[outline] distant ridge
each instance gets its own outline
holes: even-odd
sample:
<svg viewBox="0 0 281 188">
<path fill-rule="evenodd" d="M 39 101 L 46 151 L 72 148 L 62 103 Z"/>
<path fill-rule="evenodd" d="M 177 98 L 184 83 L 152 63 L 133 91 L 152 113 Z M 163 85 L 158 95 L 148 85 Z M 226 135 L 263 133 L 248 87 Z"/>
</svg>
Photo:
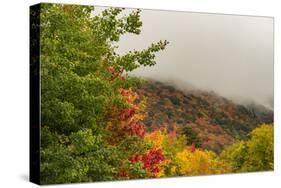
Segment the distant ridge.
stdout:
<svg viewBox="0 0 281 188">
<path fill-rule="evenodd" d="M 146 96 L 148 100 L 147 103 L 147 110 L 148 114 L 144 122 L 149 131 L 165 127 L 169 131 L 173 130 L 175 127 L 179 129 L 184 126 L 189 126 L 197 133 L 202 142 L 202 148 L 210 149 L 218 153 L 226 146 L 232 144 L 236 140 L 247 139 L 248 133 L 260 124 L 273 122 L 273 112 L 261 105 L 255 104 L 254 103 L 242 105 L 243 104 L 237 104 L 230 100 L 220 96 L 213 92 L 210 92 L 199 90 L 191 86 L 180 90 L 178 86 L 172 84 L 172 82 L 168 83 L 164 83 L 156 81 L 150 80 L 136 90 L 142 96 Z"/>
</svg>

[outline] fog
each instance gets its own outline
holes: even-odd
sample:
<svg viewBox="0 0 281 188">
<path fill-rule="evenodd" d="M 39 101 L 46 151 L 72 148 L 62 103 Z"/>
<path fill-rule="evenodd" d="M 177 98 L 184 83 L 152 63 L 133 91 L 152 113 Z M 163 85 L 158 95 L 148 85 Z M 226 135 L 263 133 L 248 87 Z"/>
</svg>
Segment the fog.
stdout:
<svg viewBox="0 0 281 188">
<path fill-rule="evenodd" d="M 143 24 L 141 35 L 136 35 L 128 34 L 124 35 L 118 43 L 119 47 L 117 51 L 121 54 L 133 49 L 140 50 L 161 39 L 165 39 L 170 42 L 166 49 L 158 53 L 156 58 L 157 64 L 153 67 L 141 68 L 131 73 L 134 75 L 146 77 L 161 81 L 169 81 L 173 80 L 181 83 L 188 83 L 202 90 L 210 90 L 237 102 L 254 102 L 265 105 L 266 107 L 273 108 L 273 76 L 274 72 L 273 57 L 273 18 L 267 17 L 240 16 L 230 15 L 208 14 L 168 11 L 142 10 L 141 17 Z M 182 90 L 186 86 L 182 84 Z"/>
</svg>

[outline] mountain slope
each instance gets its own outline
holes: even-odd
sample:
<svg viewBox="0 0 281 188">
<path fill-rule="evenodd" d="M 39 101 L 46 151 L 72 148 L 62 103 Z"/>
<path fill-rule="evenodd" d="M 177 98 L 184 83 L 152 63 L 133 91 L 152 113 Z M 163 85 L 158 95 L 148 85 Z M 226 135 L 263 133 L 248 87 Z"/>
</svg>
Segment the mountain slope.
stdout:
<svg viewBox="0 0 281 188">
<path fill-rule="evenodd" d="M 220 152 L 226 145 L 230 145 L 237 139 L 246 139 L 248 133 L 260 124 L 264 122 L 273 122 L 273 112 L 261 106 L 252 104 L 247 106 L 236 104 L 227 99 L 217 95 L 213 92 L 209 92 L 197 90 L 190 90 L 183 92 L 170 85 L 150 80 L 144 85 L 137 89 L 138 95 L 147 97 L 147 109 L 148 115 L 144 121 L 146 126 L 149 131 L 164 127 L 170 131 L 175 128 L 179 130 L 183 127 L 186 126 L 190 127 L 198 136 L 202 143 L 202 148 L 211 149 L 216 152 Z"/>
</svg>

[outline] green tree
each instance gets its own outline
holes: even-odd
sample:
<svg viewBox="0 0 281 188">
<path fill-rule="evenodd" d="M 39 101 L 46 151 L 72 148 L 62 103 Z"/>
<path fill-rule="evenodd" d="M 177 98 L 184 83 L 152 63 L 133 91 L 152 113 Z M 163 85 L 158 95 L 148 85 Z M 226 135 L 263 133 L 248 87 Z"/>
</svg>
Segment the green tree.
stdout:
<svg viewBox="0 0 281 188">
<path fill-rule="evenodd" d="M 41 184 L 76 182 L 110 180 L 119 178 L 120 167 L 122 163 L 131 171 L 138 172 L 140 177 L 144 176 L 143 169 L 137 164 L 125 164 L 130 154 L 134 151 L 146 151 L 148 147 L 138 136 L 127 135 L 126 140 L 131 142 L 124 148 L 124 144 L 115 145 L 108 142 L 106 138 L 110 135 L 108 124 L 118 125 L 118 116 L 112 112 L 122 112 L 132 106 L 124 96 L 120 94 L 120 89 L 128 89 L 143 83 L 141 79 L 128 76 L 127 73 L 141 66 L 154 66 L 155 62 L 155 53 L 165 48 L 167 41 L 160 41 L 141 51 L 131 51 L 124 55 L 115 54 L 116 45 L 122 35 L 126 33 L 140 34 L 142 24 L 139 10 L 134 10 L 127 16 L 122 14 L 122 8 L 113 8 L 105 10 L 99 15 L 93 15 L 94 7 L 73 5 L 42 4 L 41 9 L 40 22 L 41 78 Z"/>
<path fill-rule="evenodd" d="M 250 134 L 250 139 L 247 141 L 242 141 L 235 144 L 225 149 L 221 154 L 221 158 L 227 161 L 232 165 L 233 171 L 237 172 L 262 171 L 273 170 L 274 166 L 274 153 L 273 126 L 269 124 L 264 124 L 259 127 L 253 130 Z"/>
</svg>

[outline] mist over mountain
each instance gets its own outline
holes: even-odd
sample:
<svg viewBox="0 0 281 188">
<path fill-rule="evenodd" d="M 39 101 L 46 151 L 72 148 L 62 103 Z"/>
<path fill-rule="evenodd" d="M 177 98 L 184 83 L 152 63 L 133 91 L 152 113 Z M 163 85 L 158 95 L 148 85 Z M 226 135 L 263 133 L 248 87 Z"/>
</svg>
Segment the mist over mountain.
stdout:
<svg viewBox="0 0 281 188">
<path fill-rule="evenodd" d="M 169 44 L 165 50 L 156 55 L 156 65 L 152 67 L 146 68 L 141 67 L 132 73 L 133 75 L 146 77 L 163 82 L 172 82 L 182 90 L 187 86 L 192 85 L 200 89 L 208 91 L 213 91 L 238 103 L 258 103 L 272 110 L 274 107 L 274 71 L 273 18 L 271 17 L 251 16 L 229 15 L 202 13 L 171 11 L 142 10 L 141 19 L 143 23 L 140 35 L 127 34 L 122 36 L 118 44 L 116 52 L 123 54 L 133 49 L 140 50 L 148 47 L 151 41 L 168 40 Z M 106 8 L 104 7 L 96 7 L 96 15 Z M 130 12 L 133 9 L 126 9 L 125 14 Z"/>
<path fill-rule="evenodd" d="M 227 91 L 226 92 L 227 88 L 225 86 L 226 90 L 217 90 L 211 87 L 199 87 L 186 81 L 178 79 L 174 77 L 162 77 L 158 75 L 159 76 L 140 76 L 147 80 L 155 82 L 161 82 L 165 84 L 173 87 L 181 91 L 194 93 L 195 92 L 207 92 L 212 93 L 225 97 L 229 100 L 233 101 L 235 103 L 240 104 L 246 106 L 251 106 L 255 105 L 255 106 L 259 105 L 262 106 L 267 109 L 273 111 L 274 105 L 274 100 L 273 95 L 268 95 L 258 94 L 258 93 L 252 96 L 243 96 L 238 94 L 234 94 Z"/>
<path fill-rule="evenodd" d="M 181 83 L 186 82 L 202 90 L 213 91 L 220 95 L 231 99 L 241 103 L 259 103 L 273 110 L 273 97 L 274 93 L 273 86 L 274 75 L 273 52 L 273 19 L 269 17 L 243 16 L 195 13 L 168 11 L 142 10 L 141 15 L 143 22 L 141 33 L 139 36 L 129 34 L 122 36 L 118 46 L 117 52 L 122 54 L 130 50 L 136 49 L 137 50 L 146 48 L 151 41 L 156 41 L 165 39 L 169 41 L 169 44 L 164 51 L 158 53 L 156 57 L 157 64 L 152 67 L 141 68 L 131 73 L 134 75 L 147 77 L 156 80 L 164 82 L 173 80 L 182 89 Z"/>
</svg>

